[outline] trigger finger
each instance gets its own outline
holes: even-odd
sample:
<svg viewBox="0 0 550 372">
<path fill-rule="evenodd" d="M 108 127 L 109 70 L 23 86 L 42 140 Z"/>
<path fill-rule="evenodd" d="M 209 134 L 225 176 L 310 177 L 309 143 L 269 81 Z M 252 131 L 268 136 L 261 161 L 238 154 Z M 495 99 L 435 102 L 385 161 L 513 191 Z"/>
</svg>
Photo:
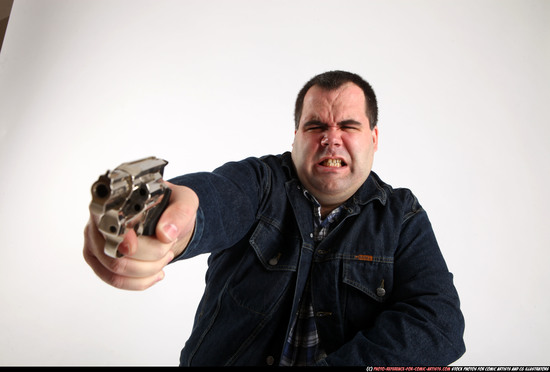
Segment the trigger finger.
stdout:
<svg viewBox="0 0 550 372">
<path fill-rule="evenodd" d="M 138 247 L 138 243 L 137 236 L 134 230 L 130 229 L 125 235 L 123 241 L 118 245 L 117 249 L 119 253 L 125 256 L 133 256 L 137 251 Z"/>
</svg>

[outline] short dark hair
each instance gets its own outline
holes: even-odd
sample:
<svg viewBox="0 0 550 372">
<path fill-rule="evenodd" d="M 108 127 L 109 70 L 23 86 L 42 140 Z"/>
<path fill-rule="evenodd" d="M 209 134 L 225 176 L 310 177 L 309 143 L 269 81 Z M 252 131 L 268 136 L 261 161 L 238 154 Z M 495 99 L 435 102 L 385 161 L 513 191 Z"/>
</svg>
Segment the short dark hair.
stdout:
<svg viewBox="0 0 550 372">
<path fill-rule="evenodd" d="M 300 120 L 302 113 L 304 99 L 307 92 L 310 88 L 316 85 L 324 89 L 330 90 L 334 90 L 349 82 L 353 83 L 360 87 L 364 92 L 366 104 L 366 115 L 369 121 L 371 131 L 377 125 L 378 117 L 378 107 L 375 93 L 370 84 L 357 74 L 344 71 L 337 70 L 335 71 L 329 71 L 318 75 L 309 80 L 300 91 L 296 100 L 294 116 L 295 122 L 295 129 L 298 129 Z"/>
</svg>

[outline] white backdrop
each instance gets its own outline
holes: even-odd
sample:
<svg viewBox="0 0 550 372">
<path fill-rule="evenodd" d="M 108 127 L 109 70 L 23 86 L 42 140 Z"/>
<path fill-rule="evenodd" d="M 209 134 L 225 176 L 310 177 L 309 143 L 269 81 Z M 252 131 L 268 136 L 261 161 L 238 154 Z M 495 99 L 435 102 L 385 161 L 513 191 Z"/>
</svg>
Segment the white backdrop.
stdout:
<svg viewBox="0 0 550 372">
<path fill-rule="evenodd" d="M 0 365 L 178 365 L 179 351 L 189 335 L 196 306 L 203 291 L 206 256 L 170 266 L 165 279 L 146 292 L 129 292 L 112 289 L 95 277 L 80 255 L 91 185 L 100 174 L 122 162 L 153 155 L 170 160 L 164 175 L 168 178 L 197 170 L 210 170 L 227 161 L 290 150 L 293 137 L 293 103 L 298 90 L 312 75 L 335 68 L 357 72 L 373 84 L 380 104 L 380 146 L 373 169 L 389 184 L 411 188 L 428 212 L 460 294 L 466 321 L 467 352 L 455 365 L 550 365 L 549 235 L 549 191 L 550 2 L 543 0 L 445 1 L 203 0 L 15 0 L 0 60 Z"/>
</svg>

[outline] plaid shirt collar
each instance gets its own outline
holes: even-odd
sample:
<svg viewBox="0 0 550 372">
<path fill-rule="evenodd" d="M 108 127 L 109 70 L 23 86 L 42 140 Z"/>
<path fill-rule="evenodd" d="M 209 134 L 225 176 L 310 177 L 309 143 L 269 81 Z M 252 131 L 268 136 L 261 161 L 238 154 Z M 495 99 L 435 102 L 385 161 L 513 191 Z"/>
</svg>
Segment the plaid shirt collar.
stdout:
<svg viewBox="0 0 550 372">
<path fill-rule="evenodd" d="M 304 190 L 304 194 L 308 200 L 309 200 L 313 203 L 314 225 L 314 239 L 315 243 L 319 243 L 327 236 L 330 231 L 337 223 L 340 219 L 343 214 L 344 206 L 343 204 L 331 211 L 323 220 L 321 214 L 321 205 L 314 196 L 305 189 Z"/>
</svg>

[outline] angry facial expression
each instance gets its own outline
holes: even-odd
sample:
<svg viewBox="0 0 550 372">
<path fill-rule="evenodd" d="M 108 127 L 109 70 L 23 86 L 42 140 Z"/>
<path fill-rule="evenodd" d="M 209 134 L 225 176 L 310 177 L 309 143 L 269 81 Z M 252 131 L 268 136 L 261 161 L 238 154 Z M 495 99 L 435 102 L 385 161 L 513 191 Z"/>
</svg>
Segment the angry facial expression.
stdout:
<svg viewBox="0 0 550 372">
<path fill-rule="evenodd" d="M 330 211 L 349 199 L 367 179 L 372 167 L 374 155 L 378 146 L 378 127 L 370 129 L 369 120 L 366 113 L 366 103 L 363 91 L 354 83 L 347 83 L 334 90 L 327 90 L 314 85 L 305 94 L 302 112 L 298 128 L 295 133 L 292 151 L 292 157 L 299 179 L 307 190 L 314 195 L 321 204 L 323 211 Z"/>
</svg>

